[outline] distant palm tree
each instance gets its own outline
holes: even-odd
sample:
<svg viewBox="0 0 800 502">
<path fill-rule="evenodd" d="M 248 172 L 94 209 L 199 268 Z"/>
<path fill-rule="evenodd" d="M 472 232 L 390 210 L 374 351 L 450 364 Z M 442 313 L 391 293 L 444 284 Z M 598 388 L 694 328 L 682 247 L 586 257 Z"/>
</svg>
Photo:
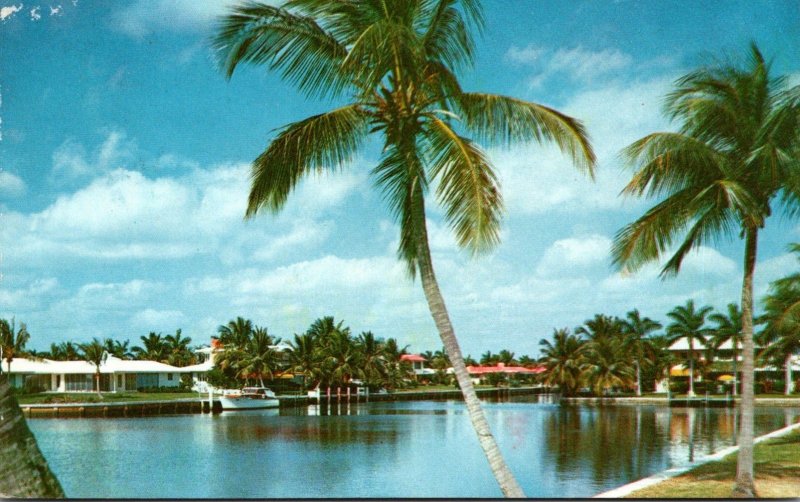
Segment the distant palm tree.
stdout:
<svg viewBox="0 0 800 502">
<path fill-rule="evenodd" d="M 542 356 L 540 361 L 546 369 L 543 375 L 543 382 L 549 386 L 558 386 L 562 394 L 567 397 L 574 396 L 583 382 L 586 349 L 584 341 L 578 336 L 570 333 L 567 328 L 554 330 L 552 343 L 547 339 L 540 340 Z"/>
<path fill-rule="evenodd" d="M 506 365 L 512 365 L 517 363 L 515 358 L 515 354 L 506 349 L 502 349 L 498 354 L 498 358 L 499 362 L 501 362 Z"/>
<path fill-rule="evenodd" d="M 113 340 L 109 338 L 105 340 L 106 346 L 105 346 L 108 353 L 118 358 L 123 359 L 132 359 L 136 356 L 129 347 L 130 341 L 126 340 L 122 342 L 118 340 Z"/>
<path fill-rule="evenodd" d="M 629 387 L 634 381 L 634 371 L 629 358 L 629 354 L 623 336 L 602 335 L 587 342 L 585 348 L 585 356 L 582 371 L 587 381 L 591 383 L 596 396 L 601 397 L 614 387 Z"/>
<path fill-rule="evenodd" d="M 253 332 L 253 325 L 251 320 L 243 318 L 240 316 L 233 320 L 229 321 L 226 325 L 220 325 L 217 330 L 219 334 L 219 339 L 223 346 L 227 344 L 232 344 L 238 346 L 242 346 L 247 343 Z"/>
<path fill-rule="evenodd" d="M 383 343 L 375 337 L 371 330 L 360 334 L 356 340 L 357 349 L 359 353 L 360 364 L 364 377 L 366 385 L 377 385 L 386 373 L 386 361 Z"/>
<path fill-rule="evenodd" d="M 621 336 L 623 328 L 622 321 L 618 318 L 614 316 L 609 316 L 601 314 L 597 314 L 591 319 L 586 320 L 582 326 L 576 327 L 575 333 L 579 335 L 586 335 L 587 339 L 591 340 L 595 340 L 600 338 L 617 337 Z"/>
<path fill-rule="evenodd" d="M 58 344 L 52 343 L 50 347 L 50 358 L 54 360 L 79 360 L 80 358 L 77 347 L 72 341 L 66 341 Z"/>
<path fill-rule="evenodd" d="M 24 355 L 26 343 L 30 340 L 30 336 L 25 324 L 21 322 L 18 331 L 15 327 L 15 320 L 12 318 L 11 324 L 5 319 L 0 319 L 0 360 L 5 360 L 7 364 L 7 369 L 10 374 L 11 364 L 16 355 Z M 0 373 L 2 373 L 2 365 L 0 365 Z"/>
<path fill-rule="evenodd" d="M 100 384 L 101 376 L 100 368 L 107 354 L 105 344 L 106 343 L 94 337 L 91 342 L 83 344 L 79 344 L 79 349 L 81 350 L 83 359 L 96 367 L 95 378 L 97 395 L 102 397 Z"/>
<path fill-rule="evenodd" d="M 666 315 L 673 321 L 667 326 L 666 331 L 671 343 L 683 338 L 687 340 L 689 347 L 688 361 L 689 365 L 689 387 L 688 394 L 691 396 L 695 395 L 694 390 L 695 343 L 700 342 L 704 347 L 706 343 L 706 337 L 711 334 L 711 329 L 705 326 L 706 316 L 714 310 L 711 306 L 704 306 L 697 311 L 693 300 L 689 299 L 685 306 L 677 306 Z"/>
<path fill-rule="evenodd" d="M 252 216 L 263 209 L 279 211 L 298 182 L 312 172 L 334 171 L 346 165 L 372 132 L 383 135 L 383 156 L 371 173 L 401 226 L 398 254 L 413 278 L 418 272 L 431 314 L 450 357 L 476 433 L 503 493 L 517 497 L 523 494 L 496 445 L 469 376 L 434 273 L 426 229 L 425 193 L 436 182 L 438 199 L 460 245 L 478 253 L 497 244 L 502 203 L 494 169 L 485 153 L 465 133 L 473 133 L 479 139 L 507 144 L 513 141 L 553 141 L 590 175 L 595 159 L 581 124 L 551 108 L 503 96 L 462 92 L 455 74 L 472 61 L 474 50 L 470 28 L 482 26 L 482 12 L 475 0 L 402 1 L 322 2 L 315 0 L 294 0 L 277 7 L 252 2 L 237 6 L 223 20 L 214 42 L 229 78 L 240 63 L 262 64 L 280 73 L 309 96 L 341 97 L 350 100 L 338 108 L 291 124 L 283 128 L 254 163 L 247 215 Z"/>
<path fill-rule="evenodd" d="M 324 356 L 323 365 L 328 383 L 333 386 L 347 385 L 353 377 L 363 377 L 363 369 L 360 365 L 360 355 L 353 339 L 350 335 L 349 329 L 340 330 L 338 329 L 329 334 L 322 347 Z"/>
<path fill-rule="evenodd" d="M 168 347 L 165 340 L 160 333 L 151 332 L 146 336 L 141 336 L 140 338 L 144 347 L 134 346 L 131 350 L 139 360 L 150 360 L 160 362 L 166 362 L 168 358 Z"/>
<path fill-rule="evenodd" d="M 800 86 L 787 88 L 787 79 L 770 76 L 770 67 L 756 45 L 752 43 L 745 65 L 726 62 L 710 65 L 688 73 L 677 81 L 675 90 L 667 96 L 666 113 L 681 122 L 679 131 L 651 134 L 633 143 L 623 152 L 629 161 L 640 168 L 623 192 L 627 194 L 664 198 L 639 219 L 618 232 L 612 250 L 614 263 L 630 271 L 669 252 L 674 253 L 662 270 L 662 275 L 677 274 L 685 256 L 693 249 L 722 237 L 739 237 L 744 239 L 743 281 L 741 299 L 743 354 L 741 420 L 735 494 L 752 497 L 756 495 L 753 474 L 754 355 L 753 332 L 753 286 L 759 230 L 765 226 L 776 197 L 791 215 L 800 208 L 800 179 L 798 172 Z M 683 241 L 673 250 L 673 241 L 683 233 Z"/>
<path fill-rule="evenodd" d="M 175 335 L 167 335 L 164 337 L 165 349 L 167 356 L 167 363 L 174 366 L 186 366 L 192 364 L 195 359 L 194 355 L 189 347 L 192 340 L 190 337 L 183 337 L 181 329 L 177 329 Z"/>
<path fill-rule="evenodd" d="M 489 350 L 481 355 L 480 364 L 489 366 L 490 365 L 496 365 L 499 360 L 499 355 L 493 353 Z"/>
<path fill-rule="evenodd" d="M 303 384 L 304 390 L 310 386 L 313 387 L 319 383 L 320 371 L 320 367 L 322 356 L 318 348 L 317 338 L 312 334 L 307 333 L 300 335 L 294 334 L 294 341 L 290 343 L 293 349 L 288 354 L 289 362 L 288 371 L 295 373 L 299 373 L 303 375 Z"/>
<path fill-rule="evenodd" d="M 796 273 L 772 283 L 767 296 L 763 299 L 764 313 L 759 321 L 766 325 L 762 333 L 763 346 L 762 357 L 768 361 L 772 360 L 776 366 L 783 366 L 785 373 L 785 394 L 789 395 L 793 389 L 792 366 L 791 360 L 793 356 L 800 353 L 800 273 Z M 800 259 L 800 244 L 793 244 L 789 248 L 797 253 Z"/>
<path fill-rule="evenodd" d="M 636 369 L 636 392 L 637 396 L 642 396 L 641 371 L 642 362 L 647 361 L 647 355 L 653 353 L 655 349 L 648 337 L 655 331 L 662 327 L 661 323 L 653 320 L 648 317 L 642 317 L 638 309 L 627 312 L 625 319 L 621 321 L 622 331 L 627 336 L 626 344 L 631 354 L 633 355 Z"/>
<path fill-rule="evenodd" d="M 274 372 L 277 368 L 277 355 L 275 350 L 271 346 L 273 342 L 266 329 L 262 328 L 254 331 L 244 347 L 241 348 L 242 357 L 239 361 L 238 368 L 239 376 L 246 378 L 256 378 L 262 387 L 264 386 L 264 377 L 272 379 Z"/>
<path fill-rule="evenodd" d="M 719 350 L 720 346 L 726 342 L 730 342 L 732 347 L 732 356 L 733 388 L 732 393 L 735 397 L 737 393 L 738 371 L 737 373 L 738 349 L 742 340 L 742 315 L 738 305 L 734 303 L 727 304 L 727 314 L 718 312 L 714 313 L 709 316 L 709 320 L 713 322 L 717 325 L 713 330 L 711 336 L 711 344 L 715 350 Z"/>
</svg>

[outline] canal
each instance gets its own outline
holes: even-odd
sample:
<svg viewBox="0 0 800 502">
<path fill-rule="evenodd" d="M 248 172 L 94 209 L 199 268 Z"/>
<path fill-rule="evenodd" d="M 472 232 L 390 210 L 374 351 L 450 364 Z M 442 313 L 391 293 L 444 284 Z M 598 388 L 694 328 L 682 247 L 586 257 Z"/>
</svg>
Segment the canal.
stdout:
<svg viewBox="0 0 800 502">
<path fill-rule="evenodd" d="M 359 497 L 421 498 L 430 497 L 501 497 L 470 424 L 462 401 L 406 401 L 309 407 L 137 418 L 33 419 L 28 422 L 42 450 L 70 498 L 274 498 Z M 696 461 L 700 456 L 734 444 L 738 422 L 735 408 L 672 408 L 657 405 L 589 406 L 546 403 L 533 396 L 484 402 L 487 416 L 504 455 L 529 498 L 587 497 L 674 466 Z M 760 408 L 756 409 L 756 434 L 760 435 L 799 421 L 800 408 Z"/>
</svg>

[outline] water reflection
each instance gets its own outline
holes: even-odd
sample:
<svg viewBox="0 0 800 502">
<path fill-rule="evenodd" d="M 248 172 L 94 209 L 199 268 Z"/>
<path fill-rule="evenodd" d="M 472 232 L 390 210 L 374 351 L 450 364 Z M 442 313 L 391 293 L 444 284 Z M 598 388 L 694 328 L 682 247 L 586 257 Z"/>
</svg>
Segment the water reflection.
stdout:
<svg viewBox="0 0 800 502">
<path fill-rule="evenodd" d="M 47 459 L 71 497 L 132 498 L 250 498 L 367 497 L 403 498 L 448 497 L 500 497 L 461 401 L 430 401 L 426 402 L 334 403 L 304 407 L 228 412 L 217 415 L 194 415 L 132 419 L 30 420 L 30 424 Z M 485 402 L 486 414 L 503 453 L 528 495 L 538 498 L 590 496 L 676 465 L 684 464 L 735 442 L 738 424 L 736 409 L 671 408 L 658 406 L 580 406 L 556 404 L 545 395 L 523 399 L 499 399 Z M 762 434 L 800 420 L 800 409 L 756 409 L 756 434 Z"/>
</svg>

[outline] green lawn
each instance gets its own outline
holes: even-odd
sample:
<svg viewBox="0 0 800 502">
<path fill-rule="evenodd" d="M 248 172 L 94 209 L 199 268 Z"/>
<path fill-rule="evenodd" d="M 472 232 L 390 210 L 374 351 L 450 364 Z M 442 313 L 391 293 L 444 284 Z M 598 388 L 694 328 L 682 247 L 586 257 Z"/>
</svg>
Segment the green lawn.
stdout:
<svg viewBox="0 0 800 502">
<path fill-rule="evenodd" d="M 796 430 L 785 436 L 776 438 L 757 444 L 754 451 L 756 483 L 758 495 L 765 498 L 800 498 L 800 431 Z M 629 494 L 626 498 L 729 498 L 734 484 L 737 458 L 737 453 L 733 453 L 721 460 L 699 466 L 679 476 L 666 480 L 655 485 Z"/>
<path fill-rule="evenodd" d="M 16 396 L 20 405 L 31 404 L 85 403 L 98 403 L 102 402 L 109 403 L 135 401 L 154 401 L 193 398 L 199 398 L 198 393 L 192 392 L 170 393 L 124 392 L 122 393 L 103 393 L 101 398 L 95 393 L 76 393 L 54 394 L 37 394 Z"/>
</svg>

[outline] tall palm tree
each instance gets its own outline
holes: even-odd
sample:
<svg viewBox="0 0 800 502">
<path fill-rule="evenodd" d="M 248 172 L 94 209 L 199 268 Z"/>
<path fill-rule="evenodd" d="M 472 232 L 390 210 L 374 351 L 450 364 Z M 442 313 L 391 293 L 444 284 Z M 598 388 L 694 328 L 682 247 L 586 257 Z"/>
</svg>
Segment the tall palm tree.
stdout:
<svg viewBox="0 0 800 502">
<path fill-rule="evenodd" d="M 582 326 L 576 327 L 575 333 L 579 335 L 585 335 L 590 340 L 594 340 L 602 338 L 611 338 L 618 337 L 622 335 L 623 326 L 622 322 L 618 317 L 601 314 L 596 314 L 593 318 L 586 320 Z"/>
<path fill-rule="evenodd" d="M 130 347 L 129 349 L 130 340 L 126 340 L 122 342 L 118 340 L 114 340 L 109 338 L 105 340 L 106 345 L 105 346 L 108 353 L 112 355 L 121 359 L 131 359 L 135 357 L 135 355 Z"/>
<path fill-rule="evenodd" d="M 366 385 L 377 385 L 386 373 L 386 361 L 383 343 L 375 337 L 371 330 L 360 334 L 357 338 L 356 342 L 359 353 L 360 364 Z"/>
<path fill-rule="evenodd" d="M 514 141 L 555 142 L 581 168 L 591 174 L 595 160 L 581 123 L 548 107 L 503 96 L 463 92 L 455 74 L 470 64 L 475 53 L 471 29 L 483 26 L 482 12 L 477 0 L 367 0 L 360 2 L 321 2 L 317 0 L 289 0 L 278 7 L 252 2 L 236 6 L 223 20 L 214 42 L 229 78 L 240 63 L 262 64 L 276 71 L 311 97 L 323 96 L 341 99 L 345 104 L 336 109 L 285 126 L 253 164 L 252 184 L 246 216 L 251 217 L 263 209 L 279 211 L 298 182 L 311 172 L 334 171 L 344 167 L 372 133 L 382 135 L 383 155 L 371 173 L 400 225 L 399 257 L 406 263 L 410 277 L 419 274 L 432 317 L 451 360 L 476 433 L 503 493 L 517 497 L 523 494 L 500 453 L 473 388 L 434 273 L 426 225 L 425 196 L 433 183 L 446 219 L 461 246 L 475 252 L 488 250 L 498 243 L 502 202 L 495 172 L 484 151 L 467 134 L 479 140 L 509 144 Z"/>
<path fill-rule="evenodd" d="M 11 324 L 5 319 L 0 319 L 0 360 L 5 360 L 7 364 L 7 369 L 10 374 L 11 364 L 15 356 L 24 354 L 25 347 L 30 338 L 30 334 L 27 330 L 25 323 L 21 322 L 18 330 L 15 329 L 15 320 L 12 318 Z M 0 364 L 0 373 L 2 373 L 2 367 Z"/>
<path fill-rule="evenodd" d="M 264 387 L 264 377 L 271 379 L 277 367 L 277 353 L 271 346 L 274 342 L 265 328 L 260 328 L 255 330 L 242 350 L 243 357 L 239 362 L 238 370 L 240 376 L 257 378 L 261 386 Z"/>
<path fill-rule="evenodd" d="M 67 341 L 65 342 L 60 342 L 59 344 L 51 343 L 50 350 L 50 355 L 53 360 L 79 360 L 80 358 L 77 347 L 72 341 Z"/>
<path fill-rule="evenodd" d="M 705 326 L 706 318 L 714 309 L 710 306 L 703 306 L 699 310 L 695 307 L 694 300 L 690 299 L 682 306 L 677 306 L 666 315 L 673 321 L 666 327 L 667 335 L 671 343 L 686 338 L 689 348 L 688 356 L 689 370 L 689 396 L 694 396 L 695 348 L 695 344 L 699 342 L 704 348 L 706 344 L 706 339 L 711 333 L 711 329 Z"/>
<path fill-rule="evenodd" d="M 759 230 L 764 227 L 776 199 L 792 214 L 800 210 L 800 177 L 797 173 L 800 132 L 800 86 L 787 88 L 787 79 L 770 76 L 770 67 L 756 45 L 752 44 L 745 64 L 729 62 L 715 63 L 691 72 L 679 79 L 666 101 L 666 113 L 680 124 L 679 131 L 653 133 L 628 146 L 623 154 L 638 169 L 623 194 L 664 198 L 640 218 L 617 233 L 612 251 L 614 263 L 630 271 L 669 252 L 675 252 L 662 269 L 662 275 L 676 274 L 689 251 L 721 237 L 739 237 L 744 239 L 744 261 L 741 300 L 743 353 L 741 421 L 735 495 L 754 496 L 753 465 L 754 355 L 753 332 L 753 286 Z M 675 250 L 672 242 L 681 235 L 682 241 Z"/>
<path fill-rule="evenodd" d="M 636 369 L 636 392 L 637 396 L 642 396 L 641 371 L 642 362 L 647 361 L 647 354 L 652 354 L 655 350 L 649 337 L 654 332 L 662 327 L 661 323 L 653 320 L 648 317 L 642 317 L 638 309 L 627 312 L 625 320 L 621 320 L 622 331 L 627 336 L 627 345 L 631 354 L 633 355 Z"/>
<path fill-rule="evenodd" d="M 581 370 L 592 386 L 596 396 L 601 397 L 613 387 L 628 387 L 634 382 L 634 371 L 630 361 L 625 339 L 621 336 L 607 335 L 602 335 L 587 342 L 585 348 L 585 360 Z"/>
<path fill-rule="evenodd" d="M 321 356 L 318 347 L 317 338 L 312 334 L 307 333 L 300 335 L 294 334 L 294 341 L 290 342 L 293 350 L 290 351 L 288 356 L 289 360 L 288 371 L 295 373 L 299 373 L 303 375 L 303 385 L 304 389 L 316 386 L 319 382 Z"/>
<path fill-rule="evenodd" d="M 578 336 L 570 333 L 567 328 L 554 330 L 552 342 L 546 339 L 540 340 L 542 356 L 539 361 L 546 367 L 543 379 L 545 385 L 558 386 L 562 394 L 567 397 L 575 395 L 583 380 L 583 373 L 585 365 L 585 357 L 586 349 L 585 342 Z"/>
<path fill-rule="evenodd" d="M 79 344 L 79 349 L 81 350 L 83 359 L 91 364 L 95 366 L 95 375 L 96 389 L 98 396 L 102 396 L 100 383 L 101 377 L 100 368 L 107 354 L 105 342 L 93 337 L 91 342 L 83 344 Z"/>
<path fill-rule="evenodd" d="M 730 302 L 727 306 L 727 313 L 715 312 L 709 316 L 709 320 L 713 322 L 717 325 L 713 330 L 711 336 L 711 344 L 716 351 L 726 342 L 730 342 L 732 349 L 732 360 L 733 386 L 732 395 L 737 396 L 738 374 L 737 370 L 738 356 L 738 349 L 741 344 L 742 336 L 742 315 L 738 305 Z"/>
</svg>

